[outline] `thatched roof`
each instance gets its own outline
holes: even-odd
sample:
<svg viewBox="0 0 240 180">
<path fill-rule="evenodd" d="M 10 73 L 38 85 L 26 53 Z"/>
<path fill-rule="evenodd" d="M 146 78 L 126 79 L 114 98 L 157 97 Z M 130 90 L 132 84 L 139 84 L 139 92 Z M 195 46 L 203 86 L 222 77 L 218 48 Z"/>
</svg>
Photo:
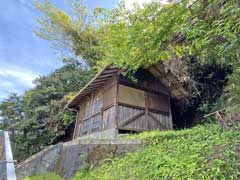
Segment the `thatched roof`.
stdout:
<svg viewBox="0 0 240 180">
<path fill-rule="evenodd" d="M 172 97 L 179 99 L 186 97 L 189 95 L 187 90 L 185 89 L 184 84 L 185 79 L 181 77 L 177 77 L 178 75 L 171 70 L 172 66 L 173 65 L 166 64 L 162 62 L 158 62 L 150 67 L 148 69 L 150 73 L 162 82 L 162 84 L 166 86 Z M 122 70 L 114 66 L 111 66 L 111 65 L 106 67 L 101 71 L 83 88 L 82 88 L 79 92 L 67 105 L 68 108 L 72 108 L 76 106 L 83 98 L 93 92 L 99 88 L 104 85 L 105 82 L 115 75 L 120 74 L 121 74 Z"/>
</svg>

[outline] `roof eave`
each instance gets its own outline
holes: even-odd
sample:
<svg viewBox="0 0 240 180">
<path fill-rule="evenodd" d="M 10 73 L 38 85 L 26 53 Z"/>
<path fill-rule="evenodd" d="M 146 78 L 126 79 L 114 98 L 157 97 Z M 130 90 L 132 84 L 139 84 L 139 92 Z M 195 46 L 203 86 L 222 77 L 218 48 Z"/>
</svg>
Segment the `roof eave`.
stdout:
<svg viewBox="0 0 240 180">
<path fill-rule="evenodd" d="M 94 78 L 85 85 L 74 97 L 66 106 L 66 108 L 74 108 L 79 103 L 79 99 L 82 97 L 88 96 L 87 95 L 103 85 L 104 85 L 104 83 L 114 75 L 118 73 L 120 70 L 120 69 L 111 65 L 109 65 L 104 68 L 98 73 L 97 74 Z"/>
</svg>

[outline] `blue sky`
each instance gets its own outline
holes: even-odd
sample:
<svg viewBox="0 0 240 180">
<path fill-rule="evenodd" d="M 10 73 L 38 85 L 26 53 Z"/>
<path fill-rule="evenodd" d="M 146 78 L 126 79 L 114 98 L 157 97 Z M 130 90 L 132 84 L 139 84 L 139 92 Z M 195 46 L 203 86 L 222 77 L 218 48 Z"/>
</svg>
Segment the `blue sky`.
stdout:
<svg viewBox="0 0 240 180">
<path fill-rule="evenodd" d="M 57 68 L 61 67 L 60 56 L 56 54 L 55 50 L 51 48 L 51 44 L 50 43 L 35 36 L 33 32 L 37 25 L 35 18 L 39 15 L 34 8 L 32 0 L 3 0 L 0 5 L 0 101 L 7 97 L 10 92 L 14 92 L 20 94 L 26 90 L 34 87 L 33 80 L 39 76 L 48 74 L 52 72 Z M 108 8 L 113 7 L 116 3 L 117 0 L 84 0 L 91 10 L 92 9 L 97 6 Z M 49 0 L 55 5 L 62 9 L 68 10 L 67 1 L 65 0 Z"/>
</svg>

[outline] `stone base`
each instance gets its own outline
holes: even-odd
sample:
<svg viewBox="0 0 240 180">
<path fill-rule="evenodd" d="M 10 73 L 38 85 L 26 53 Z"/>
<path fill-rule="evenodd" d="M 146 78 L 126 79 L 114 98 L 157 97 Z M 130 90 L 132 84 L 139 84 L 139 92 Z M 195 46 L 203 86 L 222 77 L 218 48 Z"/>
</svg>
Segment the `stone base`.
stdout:
<svg viewBox="0 0 240 180">
<path fill-rule="evenodd" d="M 105 159 L 122 155 L 129 152 L 133 152 L 137 150 L 142 148 L 143 146 L 140 140 L 136 140 L 120 139 L 116 138 L 112 139 L 109 139 L 110 135 L 113 135 L 115 131 L 112 130 L 98 136 L 99 137 L 109 137 L 105 139 L 95 138 L 97 139 L 89 138 L 81 138 L 70 141 L 65 143 L 61 143 L 50 147 L 38 153 L 21 163 L 16 168 L 17 179 L 22 179 L 27 176 L 50 172 L 54 172 L 60 175 L 65 179 L 69 179 L 74 176 L 77 171 L 90 165 L 95 166 L 101 165 Z M 107 135 L 109 136 L 102 136 Z"/>
<path fill-rule="evenodd" d="M 93 133 L 89 134 L 90 135 L 86 135 L 79 137 L 77 138 L 79 139 L 94 139 L 92 138 L 97 139 L 109 139 L 116 138 L 118 134 L 118 129 L 112 128 L 114 129 L 110 129 L 106 130 Z"/>
</svg>

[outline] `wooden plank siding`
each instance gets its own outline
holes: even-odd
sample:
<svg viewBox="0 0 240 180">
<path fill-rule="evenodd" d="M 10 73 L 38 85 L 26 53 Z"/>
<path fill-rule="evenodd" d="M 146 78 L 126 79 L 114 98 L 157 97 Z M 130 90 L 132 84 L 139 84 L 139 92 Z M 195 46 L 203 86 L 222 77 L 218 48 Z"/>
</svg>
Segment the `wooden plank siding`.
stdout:
<svg viewBox="0 0 240 180">
<path fill-rule="evenodd" d="M 100 90 L 97 91 L 92 93 L 88 96 L 86 96 L 82 102 L 80 103 L 79 114 L 78 112 L 77 131 L 77 136 L 80 136 L 101 130 L 101 111 L 103 99 L 102 91 Z"/>
<path fill-rule="evenodd" d="M 132 130 L 132 131 L 136 130 L 137 131 L 142 130 L 142 131 L 159 129 L 160 130 L 168 130 L 172 129 L 172 121 L 169 115 L 169 113 L 165 113 L 148 111 L 144 109 L 140 109 L 135 107 L 125 106 L 120 105 L 119 108 L 119 120 L 118 129 Z M 146 119 L 146 114 L 148 114 L 148 119 Z"/>
<path fill-rule="evenodd" d="M 170 107 L 170 99 L 166 92 L 162 93 L 157 93 L 157 89 L 158 85 L 150 85 L 158 82 L 154 81 L 145 83 L 152 87 L 151 91 L 146 90 L 139 86 L 135 84 L 133 87 L 130 82 L 126 83 L 122 83 L 122 81 L 119 81 L 119 95 L 118 99 L 119 103 L 118 110 L 118 129 L 135 131 L 152 130 L 158 129 L 161 130 L 167 130 L 172 129 L 172 123 Z M 160 92 L 163 92 L 164 88 L 161 88 Z"/>
<path fill-rule="evenodd" d="M 145 107 L 145 102 L 144 91 L 134 88 L 123 85 L 119 85 L 119 95 L 118 99 L 119 103 L 129 104 L 130 105 L 142 107 Z"/>
<path fill-rule="evenodd" d="M 102 122 L 102 130 L 111 129 L 111 128 L 115 128 L 115 122 L 116 124 L 115 115 L 116 108 L 115 106 L 111 106 L 111 107 L 103 111 Z"/>
<path fill-rule="evenodd" d="M 156 110 L 164 112 L 169 112 L 170 110 L 169 104 L 170 104 L 169 98 L 168 96 L 164 96 L 160 95 L 147 92 L 145 92 L 145 93 L 147 97 L 148 108 L 154 110 Z"/>
<path fill-rule="evenodd" d="M 74 138 L 76 137 L 85 135 L 111 128 L 116 127 L 115 116 L 115 107 L 114 105 L 116 97 L 117 85 L 117 80 L 116 76 L 114 76 L 103 86 L 98 89 L 87 96 L 79 103 L 79 110 L 75 135 Z"/>
<path fill-rule="evenodd" d="M 157 130 L 155 129 L 164 130 L 171 130 L 172 128 L 172 120 L 170 118 L 169 114 L 159 113 L 149 111 L 149 130 Z"/>
<path fill-rule="evenodd" d="M 134 107 L 120 105 L 118 106 L 119 110 L 118 128 L 119 129 L 127 129 L 132 130 L 136 129 L 147 130 L 147 122 L 144 115 L 146 110 Z"/>
</svg>

